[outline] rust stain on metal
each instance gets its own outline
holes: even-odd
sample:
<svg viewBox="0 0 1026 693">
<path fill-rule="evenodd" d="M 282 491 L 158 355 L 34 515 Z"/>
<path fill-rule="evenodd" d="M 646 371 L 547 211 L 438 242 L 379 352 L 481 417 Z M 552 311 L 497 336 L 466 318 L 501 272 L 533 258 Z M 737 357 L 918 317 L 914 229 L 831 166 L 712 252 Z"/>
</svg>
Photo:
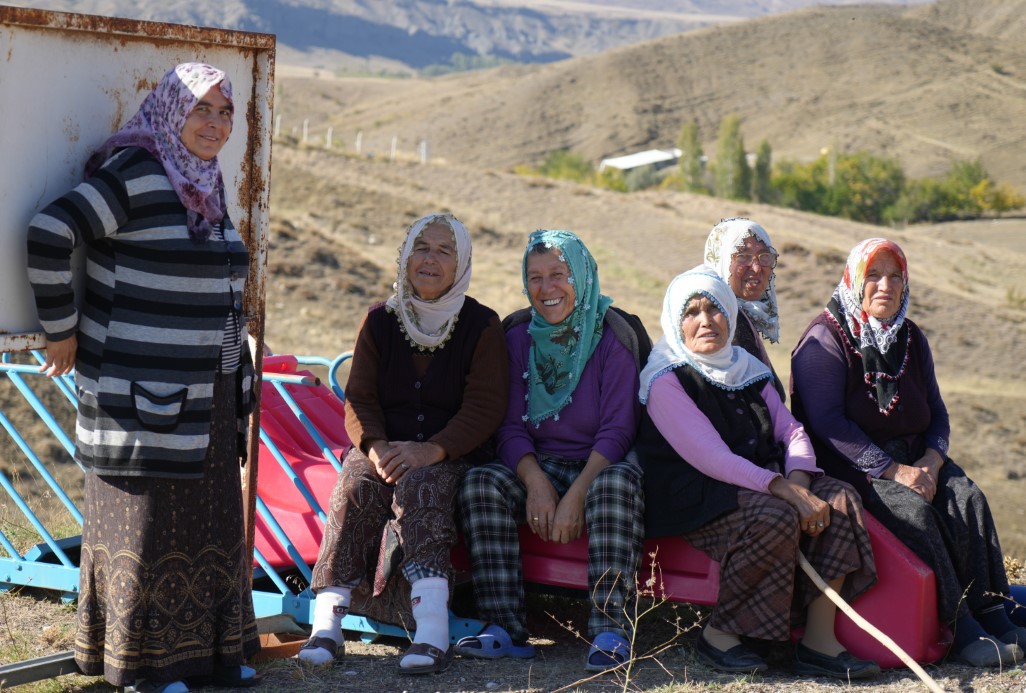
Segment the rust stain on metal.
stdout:
<svg viewBox="0 0 1026 693">
<path fill-rule="evenodd" d="M 105 35 L 108 40 L 112 34 L 129 35 L 133 37 L 145 36 L 156 45 L 164 46 L 187 41 L 255 49 L 273 49 L 275 45 L 274 35 L 183 25 L 177 25 L 122 18 L 60 12 L 31 8 L 0 6 L 0 24 L 11 24 L 44 28 L 61 28 Z"/>
<path fill-rule="evenodd" d="M 26 351 L 45 348 L 45 336 L 41 333 L 15 334 L 11 334 L 0 331 L 0 352 L 13 352 Z"/>
</svg>

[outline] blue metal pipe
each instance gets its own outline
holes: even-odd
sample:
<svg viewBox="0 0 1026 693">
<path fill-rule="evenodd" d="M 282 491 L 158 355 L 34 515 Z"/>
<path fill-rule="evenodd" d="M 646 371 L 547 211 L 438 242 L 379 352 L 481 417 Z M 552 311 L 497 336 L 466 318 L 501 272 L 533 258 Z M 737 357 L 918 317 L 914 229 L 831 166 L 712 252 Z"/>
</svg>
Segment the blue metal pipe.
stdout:
<svg viewBox="0 0 1026 693">
<path fill-rule="evenodd" d="M 290 479 L 313 510 L 324 524 L 327 520 L 326 515 L 313 495 L 309 488 L 305 483 L 295 472 L 291 466 L 282 454 L 277 446 L 267 433 L 261 427 L 259 434 L 260 439 L 271 453 L 282 469 Z"/>
<path fill-rule="evenodd" d="M 280 544 L 286 551 L 292 559 L 294 564 L 304 577 L 308 583 L 312 581 L 312 571 L 300 554 L 293 543 L 285 533 L 264 501 L 258 495 L 256 501 L 258 514 L 262 517 L 273 534 Z"/>
<path fill-rule="evenodd" d="M 16 429 L 13 424 L 4 413 L 0 410 L 0 423 L 29 460 L 32 465 L 59 499 L 78 524 L 82 527 L 83 519 L 81 512 L 59 484 L 48 471 L 43 463 Z"/>
<path fill-rule="evenodd" d="M 0 485 L 14 501 L 17 507 L 31 524 L 64 566 L 74 567 L 73 563 L 59 546 L 54 538 L 38 519 L 32 509 L 27 505 L 22 497 L 10 482 L 6 475 L 0 472 Z M 12 553 L 17 556 L 17 551 Z"/>
<path fill-rule="evenodd" d="M 284 383 L 276 379 L 273 374 L 264 379 L 272 383 L 296 418 L 300 421 L 316 445 L 320 448 L 323 458 L 331 464 L 336 471 L 341 471 L 341 464 L 333 451 L 308 418 L 285 387 Z"/>
</svg>

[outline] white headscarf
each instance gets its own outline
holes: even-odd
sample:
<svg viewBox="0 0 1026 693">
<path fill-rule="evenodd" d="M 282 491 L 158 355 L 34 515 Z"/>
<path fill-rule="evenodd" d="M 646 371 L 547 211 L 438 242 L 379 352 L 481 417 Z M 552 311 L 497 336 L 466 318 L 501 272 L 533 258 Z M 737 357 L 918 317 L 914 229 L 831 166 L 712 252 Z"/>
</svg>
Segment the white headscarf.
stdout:
<svg viewBox="0 0 1026 693">
<path fill-rule="evenodd" d="M 466 227 L 450 213 L 435 213 L 423 217 L 412 224 L 407 231 L 405 241 L 399 250 L 397 279 L 393 286 L 394 294 L 386 300 L 386 305 L 398 314 L 401 327 L 412 345 L 423 350 L 432 351 L 443 346 L 451 335 L 463 306 L 471 278 L 471 241 Z M 407 266 L 415 242 L 425 228 L 436 223 L 444 223 L 450 228 L 456 245 L 457 265 L 453 285 L 439 298 L 431 300 L 420 299 L 415 293 L 407 278 Z"/>
<path fill-rule="evenodd" d="M 643 404 L 647 402 L 653 381 L 662 374 L 684 364 L 690 365 L 701 376 L 716 387 L 728 390 L 741 389 L 761 379 L 772 377 L 768 367 L 745 350 L 731 344 L 736 327 L 738 304 L 734 293 L 724 280 L 703 266 L 699 266 L 674 278 L 666 291 L 661 318 L 663 334 L 654 347 L 640 376 L 639 399 Z M 698 295 L 704 296 L 714 303 L 727 318 L 729 327 L 728 340 L 723 348 L 711 354 L 698 354 L 687 348 L 680 327 L 682 317 L 689 300 Z"/>
<path fill-rule="evenodd" d="M 744 247 L 744 241 L 750 237 L 756 238 L 775 252 L 768 234 L 761 225 L 749 219 L 739 217 L 723 220 L 710 231 L 705 247 L 704 264 L 729 283 L 732 255 Z M 771 270 L 767 289 L 759 299 L 751 301 L 738 298 L 739 306 L 750 318 L 758 331 L 766 338 L 775 343 L 779 341 L 779 320 L 778 305 L 775 289 L 775 272 Z"/>
</svg>

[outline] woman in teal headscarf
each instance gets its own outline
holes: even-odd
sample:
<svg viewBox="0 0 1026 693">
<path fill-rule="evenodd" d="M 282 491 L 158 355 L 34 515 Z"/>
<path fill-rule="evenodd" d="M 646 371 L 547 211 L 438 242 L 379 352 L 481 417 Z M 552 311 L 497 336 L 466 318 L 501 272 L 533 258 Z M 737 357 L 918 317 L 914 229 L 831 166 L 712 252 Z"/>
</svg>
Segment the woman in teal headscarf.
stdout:
<svg viewBox="0 0 1026 693">
<path fill-rule="evenodd" d="M 526 523 L 541 540 L 568 543 L 588 531 L 589 584 L 592 606 L 588 629 L 593 642 L 584 667 L 590 671 L 602 671 L 621 665 L 629 656 L 629 626 L 624 610 L 634 584 L 643 538 L 643 506 L 640 469 L 631 453 L 640 413 L 634 392 L 638 384 L 639 340 L 648 341 L 635 317 L 610 309 L 611 299 L 601 294 L 596 263 L 582 241 L 570 231 L 537 231 L 530 237 L 523 261 L 523 281 L 531 306 L 504 320 L 510 360 L 510 397 L 505 420 L 496 434 L 500 461 L 471 470 L 465 479 L 460 494 L 465 539 L 470 553 L 478 609 L 490 625 L 482 634 L 459 641 L 457 653 L 485 658 L 534 656 L 526 624 L 517 525 Z"/>
</svg>

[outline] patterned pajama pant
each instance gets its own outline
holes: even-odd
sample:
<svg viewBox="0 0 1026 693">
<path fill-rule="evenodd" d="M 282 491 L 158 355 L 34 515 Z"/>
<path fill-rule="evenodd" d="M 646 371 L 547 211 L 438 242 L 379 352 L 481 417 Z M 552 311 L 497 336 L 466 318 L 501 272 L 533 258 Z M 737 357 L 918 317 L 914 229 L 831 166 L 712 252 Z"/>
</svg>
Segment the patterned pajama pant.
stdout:
<svg viewBox="0 0 1026 693">
<path fill-rule="evenodd" d="M 515 473 L 504 464 L 498 462 L 470 469 L 459 492 L 464 535 L 471 559 L 475 597 L 481 617 L 502 626 L 514 640 L 526 640 L 529 635 L 526 623 L 526 612 L 517 525 L 526 523 L 526 489 Z M 588 490 L 585 505 L 585 527 L 588 534 L 588 582 L 592 605 L 588 628 L 591 639 L 603 631 L 626 635 L 629 623 L 626 617 L 628 598 L 632 596 L 644 537 L 643 515 L 642 470 L 633 460 L 625 460 L 610 465 L 597 476 Z M 541 458 L 539 464 L 561 498 L 585 466 L 585 461 L 550 458 Z"/>
<path fill-rule="evenodd" d="M 876 583 L 876 571 L 868 533 L 862 520 L 862 509 L 857 492 L 848 484 L 829 477 L 821 477 L 812 481 L 811 490 L 831 506 L 830 525 L 815 538 L 801 533 L 799 513 L 787 502 L 769 494 L 743 489 L 738 492 L 738 509 L 684 536 L 694 546 L 721 563 L 718 601 L 709 622 L 714 626 L 729 633 L 782 642 L 789 638 L 791 625 L 802 622 L 805 607 L 821 593 L 798 566 L 798 552 L 802 552 L 825 581 L 848 575 L 840 594 L 849 602 Z"/>
<path fill-rule="evenodd" d="M 392 557 L 410 580 L 430 576 L 451 577 L 450 551 L 458 539 L 454 518 L 455 497 L 468 465 L 461 461 L 447 461 L 407 472 L 395 485 L 388 485 L 378 476 L 372 462 L 354 447 L 345 458 L 330 500 L 328 516 L 311 587 L 315 593 L 327 586 L 357 586 L 376 569 L 375 593 L 380 593 L 389 577 Z"/>
</svg>

